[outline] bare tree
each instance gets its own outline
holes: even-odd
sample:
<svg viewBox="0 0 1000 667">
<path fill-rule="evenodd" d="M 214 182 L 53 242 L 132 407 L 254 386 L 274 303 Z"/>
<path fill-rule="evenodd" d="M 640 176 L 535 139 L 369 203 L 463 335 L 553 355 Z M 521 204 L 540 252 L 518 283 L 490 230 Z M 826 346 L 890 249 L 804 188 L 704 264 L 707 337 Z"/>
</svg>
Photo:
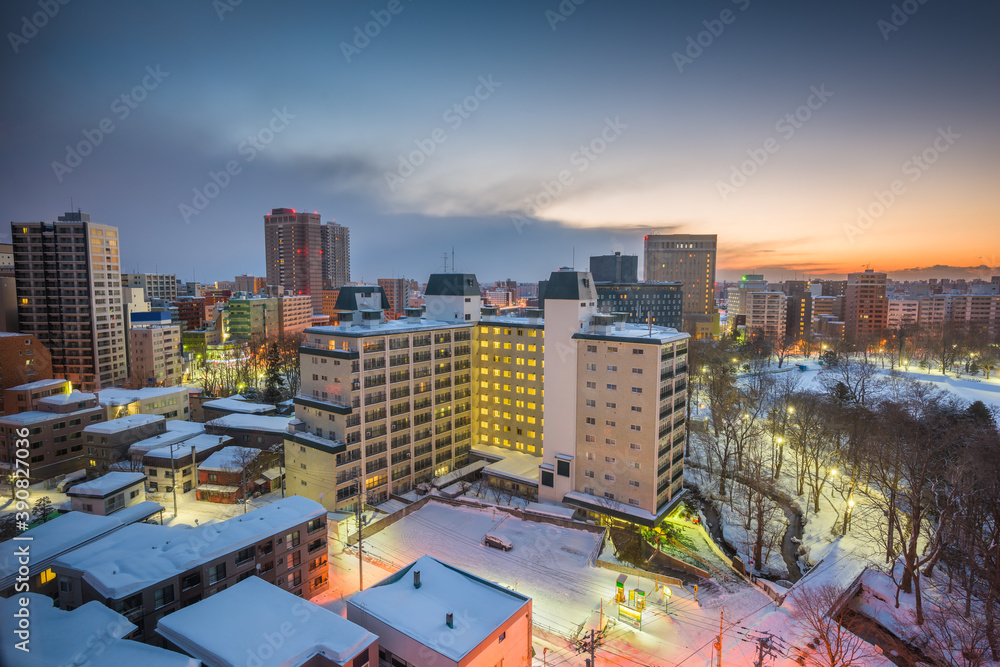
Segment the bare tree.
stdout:
<svg viewBox="0 0 1000 667">
<path fill-rule="evenodd" d="M 778 362 L 778 368 L 780 369 L 784 362 L 797 346 L 797 342 L 794 336 L 784 334 L 776 337 L 772 342 L 772 348 Z"/>
<path fill-rule="evenodd" d="M 227 472 L 240 475 L 242 496 L 245 514 L 249 499 L 248 484 L 260 471 L 261 464 L 263 460 L 262 450 L 249 447 L 235 446 L 231 448 Z"/>
<path fill-rule="evenodd" d="M 843 610 L 834 608 L 839 603 L 840 592 L 834 585 L 824 584 L 816 587 L 804 587 L 792 592 L 791 598 L 794 603 L 793 617 L 796 623 L 815 643 L 815 652 L 805 656 L 807 664 L 825 667 L 862 667 L 874 654 L 867 643 L 844 627 Z"/>
</svg>

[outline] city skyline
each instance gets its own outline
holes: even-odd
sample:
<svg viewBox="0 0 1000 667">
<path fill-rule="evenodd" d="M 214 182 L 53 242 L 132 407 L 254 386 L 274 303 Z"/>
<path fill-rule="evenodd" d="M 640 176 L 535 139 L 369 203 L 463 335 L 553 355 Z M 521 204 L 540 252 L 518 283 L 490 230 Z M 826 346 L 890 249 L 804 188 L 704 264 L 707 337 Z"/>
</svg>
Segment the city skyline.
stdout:
<svg viewBox="0 0 1000 667">
<path fill-rule="evenodd" d="M 69 3 L 38 27 L 30 23 L 37 3 L 11 2 L 0 10 L 9 37 L 4 70 L 9 88 L 26 91 L 3 106 L 5 154 L 4 213 L 8 221 L 52 220 L 72 207 L 122 230 L 124 270 L 167 271 L 206 282 L 264 268 L 259 218 L 277 206 L 314 211 L 354 229 L 355 279 L 427 274 L 441 268 L 441 253 L 456 248 L 457 270 L 535 281 L 562 264 L 583 267 L 591 254 L 638 251 L 647 232 L 719 234 L 719 279 L 753 270 L 782 277 L 843 275 L 869 264 L 896 277 L 919 267 L 937 267 L 932 275 L 973 277 L 998 271 L 997 203 L 989 198 L 989 175 L 996 172 L 998 89 L 989 67 L 998 52 L 988 31 L 997 10 L 930 3 L 852 3 L 835 7 L 769 6 L 741 1 L 680 8 L 564 3 L 421 7 L 409 4 L 331 8 L 312 2 L 296 3 L 277 15 L 271 8 L 225 2 L 167 11 L 113 2 L 100 15 Z M 284 33 L 299 35 L 288 48 L 263 48 Z"/>
</svg>

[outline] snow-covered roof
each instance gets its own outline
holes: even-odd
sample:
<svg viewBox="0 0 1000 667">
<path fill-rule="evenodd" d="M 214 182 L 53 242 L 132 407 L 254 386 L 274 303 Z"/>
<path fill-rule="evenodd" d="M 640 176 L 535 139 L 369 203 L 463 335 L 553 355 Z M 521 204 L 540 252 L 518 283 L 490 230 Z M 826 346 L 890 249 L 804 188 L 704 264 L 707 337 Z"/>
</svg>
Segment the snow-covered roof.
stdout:
<svg viewBox="0 0 1000 667">
<path fill-rule="evenodd" d="M 87 665 L 91 667 L 120 667 L 124 665 L 142 665 L 146 667 L 200 667 L 199 661 L 176 652 L 123 638 L 137 628 L 125 617 L 94 600 L 70 611 L 53 607 L 53 600 L 38 593 L 23 593 L 0 601 L 0 623 L 5 641 L 0 642 L 0 664 L 24 667 L 48 667 L 52 665 Z M 18 649 L 16 645 L 19 640 L 14 633 L 19 620 L 14 614 L 20 607 L 20 598 L 27 598 L 31 622 L 28 652 Z"/>
<path fill-rule="evenodd" d="M 145 387 L 133 390 L 117 388 L 103 389 L 97 392 L 98 400 L 101 405 L 120 406 L 143 400 L 147 400 L 181 393 L 185 394 L 189 391 L 184 387 Z"/>
<path fill-rule="evenodd" d="M 205 429 L 205 425 L 201 423 L 177 420 L 169 420 L 166 425 L 166 430 L 169 432 L 181 432 L 195 434 L 204 433 Z"/>
<path fill-rule="evenodd" d="M 5 415 L 0 418 L 4 423 L 26 425 L 43 422 L 56 419 L 62 419 L 67 416 L 63 414 L 37 411 L 27 411 L 15 414 Z"/>
<path fill-rule="evenodd" d="M 129 525 L 101 539 L 61 556 L 54 561 L 54 566 L 82 572 L 85 580 L 102 596 L 109 599 L 120 599 L 204 563 L 315 518 L 325 516 L 326 510 L 319 503 L 300 496 L 290 496 L 234 518 L 211 524 L 192 527 L 182 525 L 168 526 L 140 523 Z"/>
<path fill-rule="evenodd" d="M 58 406 L 87 401 L 95 398 L 95 394 L 75 391 L 68 393 L 58 393 L 39 399 L 37 403 L 42 404 Z"/>
<path fill-rule="evenodd" d="M 61 379 L 43 379 L 9 388 L 11 390 L 30 391 L 58 385 L 65 384 L 67 380 Z"/>
<path fill-rule="evenodd" d="M 272 416 L 257 414 L 231 414 L 211 420 L 205 425 L 217 428 L 243 429 L 274 433 L 286 433 L 292 417 Z"/>
<path fill-rule="evenodd" d="M 479 453 L 491 459 L 501 459 L 490 464 L 484 468 L 485 472 L 509 479 L 538 486 L 538 467 L 542 462 L 542 457 L 516 450 L 489 445 L 479 444 L 473 446 L 473 453 Z"/>
<path fill-rule="evenodd" d="M 482 643 L 486 638 L 529 603 L 528 597 L 470 574 L 425 555 L 372 587 L 357 593 L 347 601 L 350 606 L 385 623 L 397 631 L 457 662 Z M 472 600 L 476 601 L 475 614 L 462 614 Z M 420 571 L 421 588 L 414 588 L 414 571 Z M 454 628 L 449 628 L 445 620 L 448 613 L 454 613 Z"/>
<path fill-rule="evenodd" d="M 94 515 L 77 511 L 73 511 L 60 515 L 25 532 L 21 536 L 32 538 L 31 543 L 11 540 L 0 543 L 0 591 L 13 585 L 19 565 L 15 549 L 25 543 L 30 544 L 32 573 L 44 570 L 48 560 L 60 555 L 88 541 L 122 527 L 124 523 L 121 517 Z"/>
<path fill-rule="evenodd" d="M 225 485 L 211 484 L 205 483 L 207 484 L 199 484 L 198 489 L 200 491 L 227 493 L 235 493 L 239 491 L 239 487 L 232 485 Z"/>
<path fill-rule="evenodd" d="M 432 485 L 437 488 L 443 488 L 451 485 L 463 477 L 474 473 L 489 465 L 488 461 L 480 460 L 467 465 L 432 480 Z"/>
<path fill-rule="evenodd" d="M 128 415 L 115 419 L 90 425 L 84 428 L 84 433 L 114 434 L 134 428 L 159 422 L 165 421 L 164 417 L 160 415 L 154 415 L 138 414 L 136 415 Z"/>
<path fill-rule="evenodd" d="M 193 446 L 198 453 L 232 441 L 231 436 L 225 436 L 201 434 L 186 439 L 177 444 L 157 448 L 146 452 L 143 459 L 152 458 L 179 459 L 189 455 Z"/>
<path fill-rule="evenodd" d="M 213 409 L 221 411 L 233 413 L 254 414 L 263 414 L 275 412 L 275 405 L 254 403 L 231 398 L 220 398 L 207 401 L 202 404 L 203 408 Z"/>
<path fill-rule="evenodd" d="M 261 450 L 239 446 L 229 446 L 221 449 L 213 453 L 198 465 L 199 470 L 228 471 L 237 471 L 241 469 L 241 460 L 245 462 L 249 460 L 247 457 L 255 454 L 259 454 Z"/>
<path fill-rule="evenodd" d="M 188 440 L 199 432 L 172 431 L 169 427 L 167 432 L 133 443 L 129 448 L 129 453 L 133 455 L 143 455 L 148 452 L 157 448 L 164 447 Z"/>
<path fill-rule="evenodd" d="M 631 505 L 581 492 L 575 491 L 571 491 L 564 495 L 564 500 L 574 500 L 589 506 L 595 506 L 607 508 L 609 510 L 620 512 L 634 517 L 646 523 L 654 522 L 657 517 L 648 511 Z"/>
<path fill-rule="evenodd" d="M 525 506 L 525 511 L 532 513 L 543 515 L 556 517 L 568 520 L 572 520 L 575 513 L 575 509 L 547 503 L 530 502 Z"/>
<path fill-rule="evenodd" d="M 103 497 L 144 481 L 146 476 L 140 472 L 111 472 L 93 480 L 74 485 L 67 492 L 67 496 Z"/>
<path fill-rule="evenodd" d="M 163 617 L 157 624 L 156 632 L 173 644 L 207 664 L 223 667 L 233 667 L 246 664 L 248 653 L 259 657 L 253 663 L 259 667 L 301 665 L 318 655 L 338 664 L 346 663 L 377 640 L 376 635 L 330 611 L 255 577 L 250 577 L 212 596 Z M 279 633 L 283 640 L 265 659 L 258 650 L 261 637 L 267 637 Z M 280 633 L 279 625 L 292 620 L 294 633 Z M 239 614 L 232 614 L 235 609 L 244 610 Z"/>
</svg>

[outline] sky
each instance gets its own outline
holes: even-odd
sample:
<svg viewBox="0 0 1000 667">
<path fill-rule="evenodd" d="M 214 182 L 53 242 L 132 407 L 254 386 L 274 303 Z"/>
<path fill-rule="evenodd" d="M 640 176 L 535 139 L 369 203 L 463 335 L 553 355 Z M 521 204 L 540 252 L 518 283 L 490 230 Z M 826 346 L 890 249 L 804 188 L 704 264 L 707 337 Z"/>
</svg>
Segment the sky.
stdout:
<svg viewBox="0 0 1000 667">
<path fill-rule="evenodd" d="M 645 233 L 718 233 L 720 280 L 755 271 L 773 280 L 840 275 L 870 266 L 901 278 L 1000 275 L 1000 199 L 995 195 L 1000 162 L 1000 41 L 994 36 L 1000 9 L 995 3 L 906 0 L 901 2 L 541 0 L 531 2 L 168 0 L 6 0 L 0 7 L 0 84 L 0 219 L 14 222 L 49 220 L 76 208 L 121 229 L 123 271 L 176 273 L 183 280 L 229 280 L 236 274 L 264 275 L 263 215 L 282 207 L 314 211 L 351 228 L 353 280 L 403 276 L 420 280 L 448 265 L 487 280 L 537 281 L 561 266 L 587 267 L 590 254 L 641 253 Z"/>
</svg>

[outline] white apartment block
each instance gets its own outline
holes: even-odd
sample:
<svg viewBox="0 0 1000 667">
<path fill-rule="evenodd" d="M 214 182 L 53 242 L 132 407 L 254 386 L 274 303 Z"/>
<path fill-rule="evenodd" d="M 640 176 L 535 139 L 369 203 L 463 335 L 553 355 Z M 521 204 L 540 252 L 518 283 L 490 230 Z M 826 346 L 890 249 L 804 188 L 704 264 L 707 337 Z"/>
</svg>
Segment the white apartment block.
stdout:
<svg viewBox="0 0 1000 667">
<path fill-rule="evenodd" d="M 905 326 L 912 326 L 917 324 L 919 312 L 919 301 L 916 299 L 894 299 L 889 301 L 888 305 L 887 322 L 887 328 L 891 330 L 899 329 Z"/>
<path fill-rule="evenodd" d="M 291 337 L 299 335 L 312 324 L 312 297 L 307 295 L 299 296 L 283 296 L 278 299 L 279 321 L 279 335 L 283 337 Z"/>
<path fill-rule="evenodd" d="M 785 334 L 787 303 L 786 296 L 781 292 L 750 292 L 746 294 L 746 320 L 745 324 L 747 332 L 758 330 L 763 332 L 768 338 L 775 339 L 779 338 Z"/>
<path fill-rule="evenodd" d="M 122 287 L 139 288 L 143 289 L 145 300 L 162 299 L 171 301 L 176 300 L 178 295 L 176 274 L 155 274 L 127 273 L 121 275 Z"/>
</svg>

